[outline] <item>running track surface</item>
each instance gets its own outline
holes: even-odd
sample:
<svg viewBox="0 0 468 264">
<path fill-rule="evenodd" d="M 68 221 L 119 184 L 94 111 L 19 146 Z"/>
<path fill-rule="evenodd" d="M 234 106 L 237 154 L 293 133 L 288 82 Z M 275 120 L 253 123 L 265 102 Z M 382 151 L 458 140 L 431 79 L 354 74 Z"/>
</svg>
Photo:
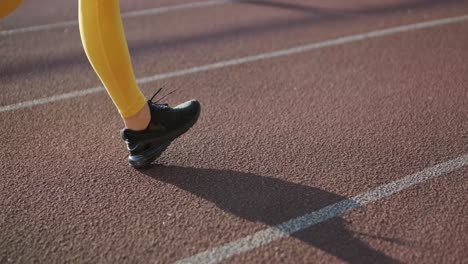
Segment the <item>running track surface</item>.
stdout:
<svg viewBox="0 0 468 264">
<path fill-rule="evenodd" d="M 466 156 L 468 152 L 468 19 L 389 34 L 318 47 L 310 50 L 146 82 L 140 86 L 148 97 L 161 86 L 180 90 L 167 99 L 173 104 L 195 97 L 203 103 L 203 112 L 198 124 L 188 133 L 175 142 L 151 169 L 136 171 L 127 165 L 124 144 L 119 138 L 120 120 L 109 98 L 99 89 L 89 94 L 27 107 L 22 103 L 41 98 L 51 98 L 100 86 L 84 55 L 76 26 L 45 29 L 32 32 L 15 32 L 19 28 L 76 20 L 77 7 L 74 1 L 28 1 L 12 16 L 0 22 L 0 30 L 14 32 L 0 36 L 0 105 L 17 107 L 0 112 L 2 138 L 0 196 L 0 263 L 27 263 L 168 263 L 182 260 L 235 263 L 466 263 L 468 256 L 468 164 Z M 400 0 L 372 1 L 237 1 L 190 8 L 194 1 L 123 1 L 122 12 L 188 4 L 187 8 L 150 15 L 128 17 L 124 21 L 136 75 L 140 78 L 157 75 L 300 46 L 408 25 L 468 15 L 467 1 Z M 294 232 L 258 245 L 244 243 L 246 237 L 276 229 L 278 225 L 307 214 L 320 212 L 348 200 L 357 206 Z M 367 204 L 360 204 L 353 198 L 409 176 L 413 184 Z M 434 173 L 438 165 L 447 168 L 443 173 Z M 413 174 L 424 179 L 415 184 Z"/>
</svg>

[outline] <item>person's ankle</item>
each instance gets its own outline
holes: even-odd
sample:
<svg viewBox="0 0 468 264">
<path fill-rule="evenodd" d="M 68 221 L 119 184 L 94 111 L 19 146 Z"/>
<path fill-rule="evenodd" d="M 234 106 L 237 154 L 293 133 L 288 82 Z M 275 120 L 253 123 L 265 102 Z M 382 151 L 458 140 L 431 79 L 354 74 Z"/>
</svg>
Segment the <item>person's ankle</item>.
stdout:
<svg viewBox="0 0 468 264">
<path fill-rule="evenodd" d="M 145 130 L 148 126 L 150 122 L 151 118 L 151 115 L 150 110 L 148 105 L 146 104 L 141 110 L 131 117 L 123 118 L 124 123 L 126 128 L 132 130 L 138 131 Z"/>
</svg>

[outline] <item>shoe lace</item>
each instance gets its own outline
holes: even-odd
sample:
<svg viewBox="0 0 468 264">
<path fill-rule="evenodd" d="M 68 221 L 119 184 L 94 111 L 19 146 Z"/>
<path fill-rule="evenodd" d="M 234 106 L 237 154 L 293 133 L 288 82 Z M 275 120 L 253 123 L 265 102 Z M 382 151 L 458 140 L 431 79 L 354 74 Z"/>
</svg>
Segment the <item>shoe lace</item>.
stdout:
<svg viewBox="0 0 468 264">
<path fill-rule="evenodd" d="M 168 106 L 168 104 L 161 104 L 159 103 L 160 101 L 176 91 L 180 89 L 179 88 L 175 89 L 161 97 L 155 101 L 152 100 L 163 90 L 164 86 L 160 88 L 159 88 L 151 98 L 150 100 L 153 104 L 157 105 Z"/>
</svg>

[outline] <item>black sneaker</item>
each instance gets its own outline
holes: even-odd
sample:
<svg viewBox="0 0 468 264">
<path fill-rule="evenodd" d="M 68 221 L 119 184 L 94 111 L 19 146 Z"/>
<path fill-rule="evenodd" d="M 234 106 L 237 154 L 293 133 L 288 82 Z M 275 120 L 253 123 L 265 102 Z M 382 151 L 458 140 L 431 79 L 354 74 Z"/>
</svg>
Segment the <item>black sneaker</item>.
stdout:
<svg viewBox="0 0 468 264">
<path fill-rule="evenodd" d="M 124 128 L 121 132 L 122 139 L 126 142 L 129 153 L 128 162 L 135 168 L 141 168 L 148 165 L 161 155 L 164 151 L 171 143 L 175 139 L 189 130 L 197 121 L 200 113 L 201 107 L 199 102 L 195 100 L 188 101 L 173 108 L 170 107 L 166 104 L 153 103 L 151 98 L 148 102 L 151 113 L 151 120 L 147 128 L 141 131 L 136 131 Z"/>
</svg>

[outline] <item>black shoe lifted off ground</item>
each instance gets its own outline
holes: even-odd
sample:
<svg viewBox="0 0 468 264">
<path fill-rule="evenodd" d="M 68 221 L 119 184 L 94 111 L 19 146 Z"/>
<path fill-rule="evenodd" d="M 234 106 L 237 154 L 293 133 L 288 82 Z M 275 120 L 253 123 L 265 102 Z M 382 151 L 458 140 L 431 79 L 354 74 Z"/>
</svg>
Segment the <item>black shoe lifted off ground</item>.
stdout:
<svg viewBox="0 0 468 264">
<path fill-rule="evenodd" d="M 136 131 L 124 128 L 121 132 L 122 139 L 126 142 L 129 153 L 128 162 L 135 168 L 142 168 L 148 165 L 161 155 L 164 151 L 171 143 L 175 139 L 189 130 L 195 124 L 198 119 L 201 109 L 200 103 L 195 100 L 188 101 L 173 108 L 165 104 L 153 103 L 150 99 L 148 102 L 151 113 L 151 120 L 149 125 L 144 131 Z"/>
</svg>

